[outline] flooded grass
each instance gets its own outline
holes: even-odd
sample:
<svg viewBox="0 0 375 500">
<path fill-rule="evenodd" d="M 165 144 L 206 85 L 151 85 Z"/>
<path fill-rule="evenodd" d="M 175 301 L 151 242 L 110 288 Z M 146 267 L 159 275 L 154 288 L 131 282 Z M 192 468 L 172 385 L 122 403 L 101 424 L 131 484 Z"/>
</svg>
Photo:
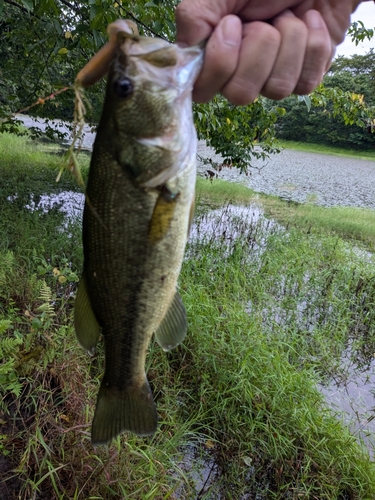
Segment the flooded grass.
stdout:
<svg viewBox="0 0 375 500">
<path fill-rule="evenodd" d="M 199 204 L 180 279 L 180 291 L 188 313 L 189 331 L 185 343 L 167 354 L 152 342 L 146 365 L 159 413 L 159 429 L 154 437 L 141 439 L 125 433 L 107 447 L 93 448 L 90 442 L 90 429 L 96 396 L 103 369 L 102 345 L 97 355 L 89 358 L 75 340 L 72 321 L 73 301 L 82 264 L 79 220 L 65 203 L 73 197 L 60 194 L 79 191 L 68 176 L 57 188 L 50 168 L 57 156 L 41 155 L 40 163 L 11 168 L 11 160 L 2 167 L 0 209 L 0 361 L 1 398 L 0 403 L 0 498 L 47 499 L 131 498 L 136 499 L 274 499 L 371 500 L 375 497 L 375 467 L 371 459 L 374 443 L 371 425 L 374 407 L 371 388 L 375 341 L 375 287 L 374 262 L 331 231 L 286 223 L 283 227 L 268 218 L 267 202 L 242 187 L 197 183 Z M 345 396 L 350 393 L 363 399 L 355 406 Z M 333 409 L 340 389 L 338 413 Z M 288 213 L 290 205 L 278 203 Z"/>
<path fill-rule="evenodd" d="M 303 231 L 325 236 L 326 234 L 335 235 L 360 245 L 372 251 L 375 247 L 375 211 L 370 209 L 347 207 L 323 207 L 309 203 L 303 204 L 291 201 L 286 201 L 274 196 L 257 193 L 243 185 L 218 179 L 211 182 L 203 178 L 197 178 L 197 198 L 211 207 L 221 206 L 224 200 L 238 204 L 253 202 L 261 205 L 266 217 L 275 220 L 287 228 L 294 227 Z"/>
</svg>

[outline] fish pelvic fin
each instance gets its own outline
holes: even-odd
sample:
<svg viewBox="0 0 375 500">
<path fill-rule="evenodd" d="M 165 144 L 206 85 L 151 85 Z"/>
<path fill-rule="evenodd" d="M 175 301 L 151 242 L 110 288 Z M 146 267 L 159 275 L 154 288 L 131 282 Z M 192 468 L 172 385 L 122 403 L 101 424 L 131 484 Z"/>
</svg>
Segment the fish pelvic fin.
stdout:
<svg viewBox="0 0 375 500">
<path fill-rule="evenodd" d="M 96 346 L 100 336 L 101 329 L 91 305 L 87 290 L 87 284 L 84 272 L 79 284 L 74 309 L 74 324 L 77 338 L 82 347 L 83 347 L 92 355 L 94 354 Z"/>
<path fill-rule="evenodd" d="M 156 340 L 165 352 L 174 348 L 184 340 L 187 332 L 187 322 L 186 311 L 181 298 L 177 291 L 176 291 L 175 295 L 169 308 L 161 324 L 155 333 Z"/>
<path fill-rule="evenodd" d="M 132 386 L 122 391 L 112 389 L 106 385 L 105 378 L 103 380 L 98 395 L 96 408 L 92 426 L 91 442 L 95 446 L 109 444 L 111 440 L 124 431 L 130 431 L 139 436 L 145 436 L 155 434 L 157 427 L 157 413 L 152 394 L 146 375 L 141 386 Z"/>
</svg>

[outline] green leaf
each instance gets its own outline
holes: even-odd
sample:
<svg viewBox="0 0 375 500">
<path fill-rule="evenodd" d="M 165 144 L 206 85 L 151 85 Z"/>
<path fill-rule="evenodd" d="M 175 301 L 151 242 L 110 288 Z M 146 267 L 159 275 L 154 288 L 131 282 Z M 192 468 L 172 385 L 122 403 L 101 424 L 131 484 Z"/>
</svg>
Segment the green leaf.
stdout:
<svg viewBox="0 0 375 500">
<path fill-rule="evenodd" d="M 23 7 L 27 9 L 29 11 L 33 11 L 34 9 L 34 4 L 33 0 L 20 0 Z"/>
<path fill-rule="evenodd" d="M 70 51 L 66 48 L 65 47 L 61 48 L 59 51 L 58 49 L 58 54 L 61 55 L 65 55 Z"/>
<path fill-rule="evenodd" d="M 306 95 L 302 95 L 304 96 L 298 96 L 298 101 L 303 102 L 305 103 L 308 111 L 310 112 L 311 108 L 311 100 L 310 96 Z"/>
<path fill-rule="evenodd" d="M 276 113 L 280 116 L 284 116 L 286 113 L 286 109 L 282 107 L 277 107 L 276 109 Z"/>
</svg>

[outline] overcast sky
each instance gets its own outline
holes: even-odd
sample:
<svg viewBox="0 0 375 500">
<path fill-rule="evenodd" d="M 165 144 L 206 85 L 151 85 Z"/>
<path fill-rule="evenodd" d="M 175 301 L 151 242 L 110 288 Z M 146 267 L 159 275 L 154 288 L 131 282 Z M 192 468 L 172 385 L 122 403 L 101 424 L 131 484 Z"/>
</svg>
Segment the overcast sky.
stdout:
<svg viewBox="0 0 375 500">
<path fill-rule="evenodd" d="M 366 28 L 375 28 L 375 3 L 371 1 L 365 1 L 360 4 L 356 11 L 351 17 L 352 22 L 359 20 L 363 22 Z M 348 57 L 354 54 L 364 54 L 369 51 L 369 49 L 373 47 L 375 50 L 375 39 L 368 41 L 367 40 L 361 43 L 357 46 L 353 43 L 351 41 L 350 37 L 346 37 L 345 41 L 337 47 L 336 55 L 343 55 Z"/>
</svg>

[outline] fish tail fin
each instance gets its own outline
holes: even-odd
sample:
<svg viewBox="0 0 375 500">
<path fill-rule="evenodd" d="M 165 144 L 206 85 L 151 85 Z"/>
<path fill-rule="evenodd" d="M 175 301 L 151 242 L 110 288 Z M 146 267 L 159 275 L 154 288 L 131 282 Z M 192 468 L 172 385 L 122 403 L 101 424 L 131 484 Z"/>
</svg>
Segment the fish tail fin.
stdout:
<svg viewBox="0 0 375 500">
<path fill-rule="evenodd" d="M 137 435 L 142 436 L 150 435 L 154 434 L 157 428 L 157 413 L 152 394 L 149 384 L 145 375 L 144 384 L 136 387 L 132 386 L 122 391 L 112 389 L 106 386 L 103 379 L 98 395 L 96 408 L 92 426 L 92 432 L 91 439 L 93 445 L 103 445 L 108 444 L 111 440 L 124 431 L 130 431 Z"/>
</svg>

